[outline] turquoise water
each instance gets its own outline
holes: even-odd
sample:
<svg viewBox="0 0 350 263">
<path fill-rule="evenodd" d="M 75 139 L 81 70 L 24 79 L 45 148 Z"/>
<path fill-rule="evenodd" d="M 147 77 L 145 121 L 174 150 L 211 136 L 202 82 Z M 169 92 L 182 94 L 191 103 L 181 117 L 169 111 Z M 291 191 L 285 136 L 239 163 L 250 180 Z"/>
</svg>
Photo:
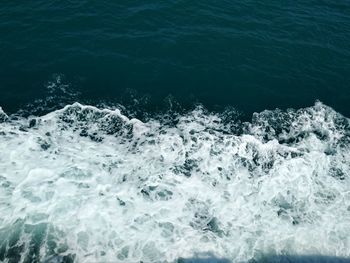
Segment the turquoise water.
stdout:
<svg viewBox="0 0 350 263">
<path fill-rule="evenodd" d="M 51 263 L 76 262 L 169 262 L 185 263 L 350 262 L 350 84 L 350 1 L 150 1 L 96 1 L 20 0 L 1 2 L 0 11 L 0 262 Z"/>
</svg>

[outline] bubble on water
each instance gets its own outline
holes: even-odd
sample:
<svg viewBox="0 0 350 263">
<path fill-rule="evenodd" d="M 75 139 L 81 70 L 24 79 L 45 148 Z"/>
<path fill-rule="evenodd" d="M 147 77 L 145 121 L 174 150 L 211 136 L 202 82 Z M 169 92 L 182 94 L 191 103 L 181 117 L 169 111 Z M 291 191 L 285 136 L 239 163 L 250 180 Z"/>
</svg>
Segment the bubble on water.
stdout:
<svg viewBox="0 0 350 263">
<path fill-rule="evenodd" d="M 163 114 L 144 122 L 124 116 L 119 110 L 100 109 L 75 103 L 41 117 L 28 117 L 8 116 L 0 110 L 0 185 L 0 261 L 11 262 L 23 261 L 60 262 L 175 262 L 185 262 L 197 256 L 214 255 L 219 259 L 243 262 L 266 255 L 320 255 L 350 257 L 350 191 L 350 154 L 349 147 L 350 131 L 349 120 L 318 101 L 313 107 L 297 110 L 257 112 L 250 123 L 241 123 L 232 118 L 233 113 L 210 113 L 200 106 L 185 114 Z"/>
</svg>

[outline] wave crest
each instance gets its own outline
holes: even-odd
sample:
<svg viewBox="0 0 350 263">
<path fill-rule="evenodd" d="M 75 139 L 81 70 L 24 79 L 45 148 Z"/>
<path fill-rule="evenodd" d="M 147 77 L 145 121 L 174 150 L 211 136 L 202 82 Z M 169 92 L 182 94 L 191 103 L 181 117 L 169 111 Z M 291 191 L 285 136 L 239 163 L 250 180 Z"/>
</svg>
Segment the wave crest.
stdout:
<svg viewBox="0 0 350 263">
<path fill-rule="evenodd" d="M 143 122 L 123 115 L 119 110 L 101 109 L 76 103 L 40 117 L 27 117 L 9 116 L 0 125 L 0 145 L 3 150 L 0 154 L 0 241 L 0 260 L 31 259 L 42 260 L 54 257 L 63 257 L 80 262 L 91 261 L 172 261 L 180 257 L 189 257 L 206 251 L 236 261 L 256 259 L 267 253 L 278 254 L 314 254 L 349 257 L 350 203 L 349 120 L 318 101 L 312 108 L 286 111 L 276 110 L 254 114 L 251 123 L 242 123 L 231 117 L 233 112 L 209 113 L 201 106 L 186 114 L 164 114 Z"/>
</svg>

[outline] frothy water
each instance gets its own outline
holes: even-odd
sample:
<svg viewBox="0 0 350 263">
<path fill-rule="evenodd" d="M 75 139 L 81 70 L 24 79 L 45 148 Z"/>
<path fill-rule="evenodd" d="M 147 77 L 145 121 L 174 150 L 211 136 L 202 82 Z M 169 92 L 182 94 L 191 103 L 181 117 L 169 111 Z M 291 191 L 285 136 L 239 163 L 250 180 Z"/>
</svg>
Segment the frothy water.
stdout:
<svg viewBox="0 0 350 263">
<path fill-rule="evenodd" d="M 231 113 L 216 114 L 199 107 L 189 113 L 158 116 L 144 122 L 126 117 L 118 110 L 100 109 L 75 103 L 41 117 L 28 117 L 8 116 L 0 109 L 0 261 L 9 262 L 140 262 L 172 262 L 178 259 L 211 254 L 237 262 L 246 262 L 252 259 L 258 260 L 267 255 L 317 255 L 350 257 L 350 129 L 349 120 L 318 101 L 313 107 L 297 110 L 279 111 L 266 111 L 254 115 L 251 122 L 241 124 L 227 116 Z"/>
</svg>

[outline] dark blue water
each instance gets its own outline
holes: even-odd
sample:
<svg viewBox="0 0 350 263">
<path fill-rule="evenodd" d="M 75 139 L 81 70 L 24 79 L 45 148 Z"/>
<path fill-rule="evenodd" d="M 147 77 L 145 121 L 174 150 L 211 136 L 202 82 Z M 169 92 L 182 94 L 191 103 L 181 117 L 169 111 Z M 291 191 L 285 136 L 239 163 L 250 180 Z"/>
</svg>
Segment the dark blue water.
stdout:
<svg viewBox="0 0 350 263">
<path fill-rule="evenodd" d="M 36 1 L 4 1 L 0 8 L 0 105 L 8 112 L 14 112 L 33 100 L 47 96 L 46 85 L 58 74 L 65 77 L 65 82 L 81 94 L 75 100 L 92 104 L 103 101 L 127 104 L 136 97 L 148 111 L 163 107 L 164 99 L 170 96 L 185 107 L 189 107 L 195 102 L 200 102 L 210 109 L 232 106 L 248 114 L 265 109 L 312 106 L 317 99 L 346 115 L 350 115 L 348 104 L 350 100 L 350 3 L 346 1 L 271 1 L 267 2 L 247 1 L 155 1 L 146 3 L 142 1 Z"/>
<path fill-rule="evenodd" d="M 0 262 L 12 263 L 119 262 L 157 263 L 162 262 L 226 263 L 243 262 L 350 262 L 350 48 L 350 0 L 257 1 L 247 0 L 216 1 L 164 0 L 144 1 L 126 0 L 2 0 L 0 6 Z"/>
</svg>

